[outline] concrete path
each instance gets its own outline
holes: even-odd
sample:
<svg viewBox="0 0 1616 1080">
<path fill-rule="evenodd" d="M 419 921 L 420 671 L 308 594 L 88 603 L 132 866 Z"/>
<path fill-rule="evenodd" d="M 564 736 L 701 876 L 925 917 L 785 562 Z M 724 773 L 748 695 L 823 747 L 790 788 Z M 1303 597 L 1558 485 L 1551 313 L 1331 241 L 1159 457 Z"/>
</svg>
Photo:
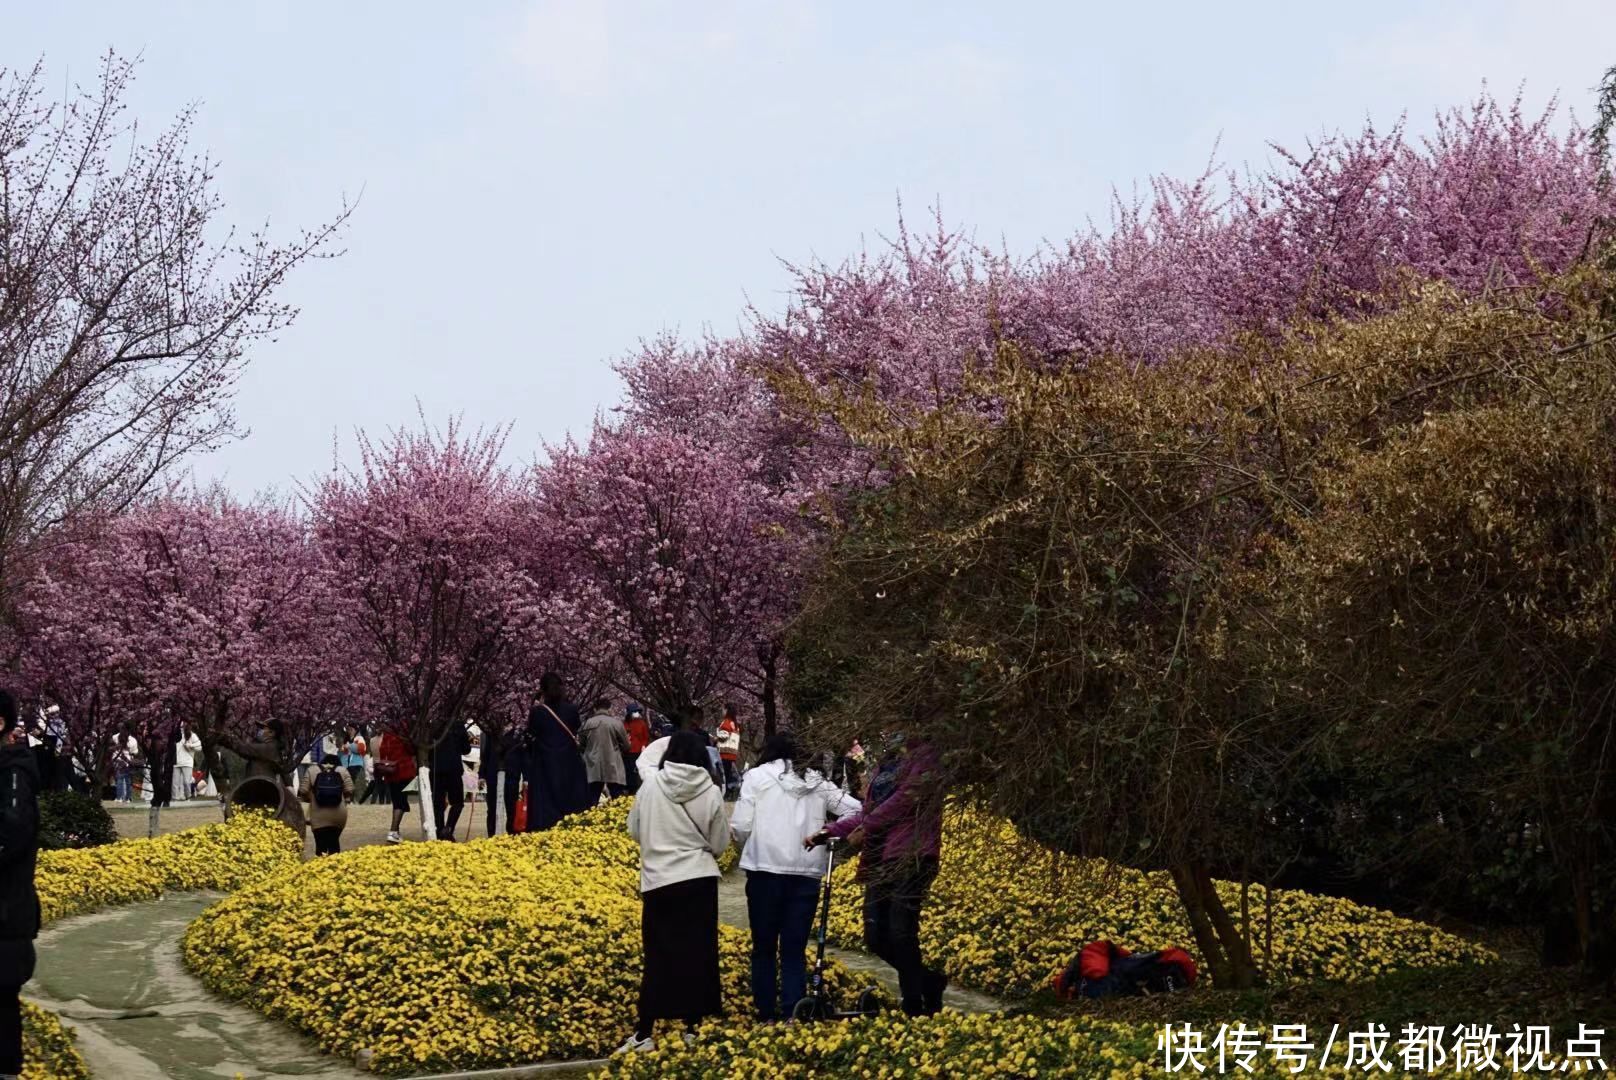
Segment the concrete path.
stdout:
<svg viewBox="0 0 1616 1080">
<path fill-rule="evenodd" d="M 251 1080 L 270 1077 L 313 1076 L 345 1080 L 367 1076 L 341 1060 L 322 1054 L 315 1044 L 286 1025 L 209 993 L 182 965 L 178 943 L 185 928 L 217 895 L 171 894 L 162 899 L 64 920 L 44 930 L 36 944 L 39 959 L 35 978 L 25 989 L 25 996 L 60 1015 L 78 1033 L 78 1046 L 95 1076 L 107 1080 L 217 1080 L 238 1076 Z"/>
</svg>

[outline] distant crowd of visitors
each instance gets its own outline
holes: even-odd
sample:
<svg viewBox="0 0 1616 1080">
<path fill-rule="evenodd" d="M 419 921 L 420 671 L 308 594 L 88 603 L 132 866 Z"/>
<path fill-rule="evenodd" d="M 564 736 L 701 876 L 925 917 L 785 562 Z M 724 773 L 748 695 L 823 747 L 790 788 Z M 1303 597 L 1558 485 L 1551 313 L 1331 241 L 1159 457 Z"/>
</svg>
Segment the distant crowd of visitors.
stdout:
<svg viewBox="0 0 1616 1080">
<path fill-rule="evenodd" d="M 398 843 L 425 765 L 436 839 L 455 840 L 469 799 L 484 801 L 486 834 L 545 830 L 567 815 L 635 791 L 641 786 L 639 761 L 648 747 L 674 733 L 676 722 L 651 713 L 636 701 L 616 710 L 606 698 L 595 699 L 586 718 L 566 696 L 559 676 L 544 675 L 524 726 L 509 731 L 485 730 L 463 720 L 450 725 L 423 763 L 414 745 L 391 729 L 372 734 L 356 724 L 317 740 L 288 777 L 279 775 L 283 736 L 276 724 L 265 724 L 256 741 L 235 746 L 246 761 L 245 775 L 278 778 L 301 800 L 320 855 L 337 852 L 351 803 L 392 805 L 392 817 L 386 841 Z M 741 728 L 735 707 L 727 704 L 717 726 L 707 734 L 701 707 L 689 710 L 681 722 L 703 735 L 706 769 L 731 802 L 741 795 Z"/>
</svg>

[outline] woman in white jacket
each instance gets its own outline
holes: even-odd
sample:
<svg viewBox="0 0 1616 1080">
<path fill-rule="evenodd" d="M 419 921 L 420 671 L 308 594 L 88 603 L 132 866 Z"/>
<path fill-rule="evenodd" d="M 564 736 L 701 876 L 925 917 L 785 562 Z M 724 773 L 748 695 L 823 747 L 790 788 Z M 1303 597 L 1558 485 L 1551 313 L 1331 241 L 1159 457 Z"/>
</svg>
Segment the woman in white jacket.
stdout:
<svg viewBox="0 0 1616 1080">
<path fill-rule="evenodd" d="M 722 1011 L 718 945 L 718 857 L 728 848 L 729 834 L 721 791 L 708 771 L 705 741 L 695 732 L 681 731 L 672 736 L 658 767 L 641 787 L 628 817 L 628 831 L 641 848 L 643 970 L 636 1029 L 617 1052 L 654 1050 L 653 1025 L 657 1019 L 684 1020 L 688 1037 L 702 1018 Z"/>
<path fill-rule="evenodd" d="M 859 811 L 860 803 L 813 770 L 798 772 L 793 765 L 795 746 L 790 736 L 778 735 L 767 738 L 759 764 L 745 774 L 731 822 L 731 834 L 743 848 L 740 865 L 747 874 L 747 900 L 752 939 L 751 982 L 757 1016 L 762 1022 L 789 1016 L 806 989 L 805 951 L 827 862 L 827 850 L 821 846 L 805 850 L 804 839 L 821 831 L 828 819 Z M 776 1010 L 778 972 L 779 1006 Z"/>
</svg>

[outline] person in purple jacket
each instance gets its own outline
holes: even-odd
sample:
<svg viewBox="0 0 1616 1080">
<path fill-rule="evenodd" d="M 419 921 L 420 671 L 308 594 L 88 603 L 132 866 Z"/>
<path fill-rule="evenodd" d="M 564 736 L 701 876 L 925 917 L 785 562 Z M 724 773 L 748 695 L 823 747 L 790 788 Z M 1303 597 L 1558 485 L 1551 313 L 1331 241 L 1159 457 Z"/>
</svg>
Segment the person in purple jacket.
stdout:
<svg viewBox="0 0 1616 1080">
<path fill-rule="evenodd" d="M 919 942 L 921 910 L 938 871 L 943 793 L 935 782 L 937 758 L 928 746 L 919 743 L 904 752 L 899 740 L 894 751 L 902 755 L 890 785 L 873 783 L 861 812 L 844 817 L 805 840 L 805 846 L 813 847 L 831 838 L 848 840 L 862 851 L 857 878 L 865 884 L 864 917 L 866 947 L 897 971 L 904 1012 L 912 1016 L 931 1015 L 940 1011 L 948 977 L 945 972 L 925 967 Z"/>
</svg>

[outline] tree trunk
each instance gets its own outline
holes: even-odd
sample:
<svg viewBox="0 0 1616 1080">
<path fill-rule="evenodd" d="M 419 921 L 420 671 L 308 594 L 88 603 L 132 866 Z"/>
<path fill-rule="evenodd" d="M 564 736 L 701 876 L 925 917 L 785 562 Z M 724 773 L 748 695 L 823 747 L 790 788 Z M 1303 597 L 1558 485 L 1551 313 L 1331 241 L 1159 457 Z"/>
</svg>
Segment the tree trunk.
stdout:
<svg viewBox="0 0 1616 1080">
<path fill-rule="evenodd" d="M 1265 885 L 1264 894 L 1265 918 L 1265 942 L 1264 946 L 1265 960 L 1268 970 L 1272 971 L 1274 966 L 1273 943 L 1273 896 L 1274 886 L 1271 882 Z"/>
<path fill-rule="evenodd" d="M 507 773 L 503 768 L 494 775 L 487 798 L 492 801 L 495 817 L 495 830 L 493 835 L 504 835 L 510 831 L 510 824 L 507 818 L 505 795 L 505 787 L 507 783 L 519 783 L 518 778 L 513 774 Z"/>
<path fill-rule="evenodd" d="M 1247 989 L 1263 984 L 1264 980 L 1250 950 L 1249 940 L 1238 928 L 1218 895 L 1209 871 L 1202 865 L 1197 865 L 1195 870 L 1201 886 L 1207 913 L 1224 947 L 1224 953 L 1230 969 L 1230 982 L 1224 985 L 1230 988 Z"/>
<path fill-rule="evenodd" d="M 1251 920 L 1249 897 L 1250 884 L 1249 880 L 1243 880 L 1241 884 L 1241 929 L 1246 942 L 1252 941 Z"/>
<path fill-rule="evenodd" d="M 777 640 L 758 645 L 758 656 L 763 676 L 761 698 L 764 720 L 764 732 L 766 737 L 776 735 L 778 730 L 777 704 L 778 661 L 781 649 Z"/>
<path fill-rule="evenodd" d="M 1227 986 L 1228 965 L 1221 943 L 1207 913 L 1199 886 L 1192 869 L 1187 866 L 1175 866 L 1171 871 L 1174 882 L 1190 922 L 1197 946 L 1204 964 L 1219 987 Z"/>
<path fill-rule="evenodd" d="M 1172 876 L 1189 918 L 1199 948 L 1216 986 L 1222 989 L 1247 989 L 1262 984 L 1262 976 L 1251 954 L 1248 942 L 1242 935 L 1218 895 L 1210 872 L 1200 862 L 1189 862 L 1175 867 Z"/>
<path fill-rule="evenodd" d="M 432 802 L 431 777 L 430 762 L 418 761 L 417 770 L 419 813 L 423 840 L 429 841 L 437 838 Z"/>
</svg>

